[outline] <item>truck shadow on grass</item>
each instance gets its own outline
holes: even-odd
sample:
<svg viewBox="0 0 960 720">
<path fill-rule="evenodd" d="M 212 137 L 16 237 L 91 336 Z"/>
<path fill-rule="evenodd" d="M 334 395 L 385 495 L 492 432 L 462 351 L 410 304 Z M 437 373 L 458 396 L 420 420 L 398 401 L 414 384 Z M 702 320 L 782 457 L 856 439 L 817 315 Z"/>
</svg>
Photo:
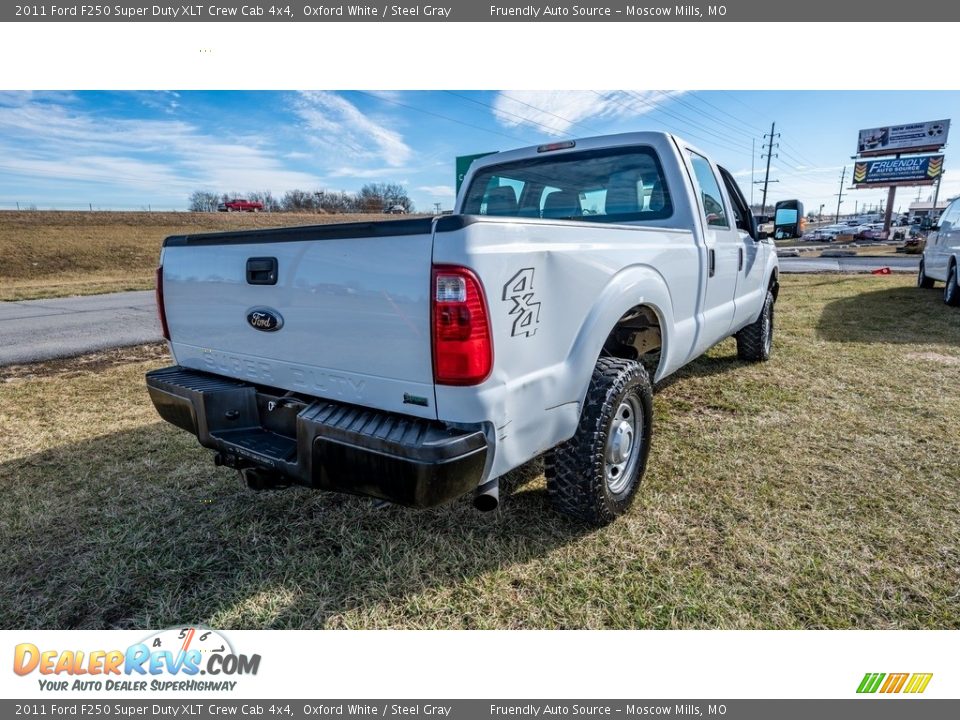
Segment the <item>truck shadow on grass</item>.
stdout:
<svg viewBox="0 0 960 720">
<path fill-rule="evenodd" d="M 191 437 L 160 423 L 59 448 L 0 465 L 0 586 L 0 628 L 105 628 L 162 627 L 195 622 L 226 628 L 351 626 L 362 616 L 364 625 L 433 627 L 430 609 L 417 606 L 420 593 L 441 588 L 453 597 L 472 592 L 462 586 L 467 579 L 529 561 L 575 541 L 592 530 L 552 513 L 540 476 L 543 465 L 532 462 L 507 476 L 500 491 L 508 511 L 480 515 L 467 499 L 432 511 L 416 511 L 397 507 L 375 508 L 369 500 L 297 488 L 259 493 L 250 492 L 233 472 L 213 468 L 208 452 L 196 447 Z M 482 626 L 484 608 L 476 607 L 476 615 L 463 615 L 459 627 Z M 462 606 L 472 608 L 476 604 L 461 596 Z"/>
<path fill-rule="evenodd" d="M 945 305 L 942 300 L 942 287 L 930 290 L 911 287 L 898 287 L 851 295 L 825 303 L 815 328 L 819 338 L 830 341 L 864 343 L 928 344 L 932 342 L 960 345 L 960 310 Z"/>
</svg>

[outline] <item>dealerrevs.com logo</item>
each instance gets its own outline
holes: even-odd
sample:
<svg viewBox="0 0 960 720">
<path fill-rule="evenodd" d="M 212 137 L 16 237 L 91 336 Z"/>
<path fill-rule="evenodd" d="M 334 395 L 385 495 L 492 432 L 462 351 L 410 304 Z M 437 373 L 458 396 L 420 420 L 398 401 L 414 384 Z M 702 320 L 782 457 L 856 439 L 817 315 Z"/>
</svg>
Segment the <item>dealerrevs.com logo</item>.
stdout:
<svg viewBox="0 0 960 720">
<path fill-rule="evenodd" d="M 261 660 L 260 654 L 238 654 L 222 633 L 201 627 L 188 627 L 164 630 L 122 650 L 47 649 L 28 642 L 15 645 L 13 669 L 17 675 L 26 677 L 36 674 L 40 689 L 46 691 L 77 691 L 140 692 L 148 690 L 158 691 L 233 691 L 237 685 L 236 677 L 257 675 Z"/>
<path fill-rule="evenodd" d="M 875 693 L 886 694 L 920 694 L 924 692 L 933 677 L 932 673 L 868 673 L 864 675 L 856 691 L 859 694 L 871 694 Z"/>
</svg>

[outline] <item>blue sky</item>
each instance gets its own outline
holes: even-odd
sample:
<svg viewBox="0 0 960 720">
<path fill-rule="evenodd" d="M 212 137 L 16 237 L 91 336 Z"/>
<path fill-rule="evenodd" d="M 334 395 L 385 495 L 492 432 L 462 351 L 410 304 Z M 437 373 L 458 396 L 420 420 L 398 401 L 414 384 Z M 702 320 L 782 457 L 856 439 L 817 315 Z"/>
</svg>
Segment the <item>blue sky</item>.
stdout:
<svg viewBox="0 0 960 720">
<path fill-rule="evenodd" d="M 751 140 L 756 140 L 755 179 L 762 179 L 761 137 L 776 120 L 780 146 L 772 165 L 769 201 L 797 197 L 810 209 L 835 210 L 841 170 L 850 167 L 859 128 L 946 118 L 960 120 L 960 92 L 715 91 L 693 92 L 639 91 L 309 91 L 206 91 L 92 92 L 0 92 L 0 209 L 34 206 L 39 208 L 184 209 L 193 189 L 239 194 L 268 189 L 279 197 L 288 189 L 355 191 L 366 182 L 397 182 L 405 185 L 420 211 L 453 207 L 455 156 L 504 149 L 557 139 L 638 130 L 665 130 L 685 136 L 734 172 L 748 198 L 751 194 Z M 885 201 L 886 191 L 858 191 L 846 194 L 842 210 Z M 960 167 L 953 173 L 949 146 L 941 198 L 960 194 Z M 919 191 L 901 187 L 896 204 L 904 211 Z M 932 189 L 922 188 L 920 196 L 926 200 Z"/>
</svg>

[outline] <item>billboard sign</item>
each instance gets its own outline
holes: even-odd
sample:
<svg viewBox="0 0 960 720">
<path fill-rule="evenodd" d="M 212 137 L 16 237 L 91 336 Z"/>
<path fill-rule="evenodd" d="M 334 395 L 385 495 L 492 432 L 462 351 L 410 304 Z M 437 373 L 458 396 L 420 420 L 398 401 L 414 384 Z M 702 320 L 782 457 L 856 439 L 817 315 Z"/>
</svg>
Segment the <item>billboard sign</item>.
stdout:
<svg viewBox="0 0 960 720">
<path fill-rule="evenodd" d="M 854 163 L 853 182 L 857 188 L 900 185 L 924 185 L 934 183 L 941 175 L 943 168 L 943 155 L 877 160 L 865 160 Z"/>
<path fill-rule="evenodd" d="M 950 119 L 859 130 L 857 154 L 864 157 L 902 153 L 928 152 L 939 150 L 947 141 Z"/>
<path fill-rule="evenodd" d="M 456 157 L 456 191 L 458 195 L 465 176 L 469 169 L 472 162 L 477 159 L 492 154 L 492 152 L 487 152 L 476 154 Z"/>
</svg>

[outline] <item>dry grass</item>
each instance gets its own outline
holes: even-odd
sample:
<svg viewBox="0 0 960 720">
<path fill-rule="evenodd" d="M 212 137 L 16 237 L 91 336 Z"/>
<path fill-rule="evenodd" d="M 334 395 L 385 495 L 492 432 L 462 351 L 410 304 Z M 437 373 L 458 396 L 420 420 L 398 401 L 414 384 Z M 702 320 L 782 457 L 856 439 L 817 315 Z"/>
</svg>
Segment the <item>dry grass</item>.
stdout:
<svg viewBox="0 0 960 720">
<path fill-rule="evenodd" d="M 302 225 L 393 218 L 397 216 L 240 213 L 133 212 L 1 211 L 0 217 L 0 300 L 18 300 L 152 288 L 162 240 L 169 235 L 281 226 Z"/>
<path fill-rule="evenodd" d="M 0 547 L 0 628 L 148 627 L 200 622 L 222 628 L 960 628 L 960 435 L 957 431 L 960 345 L 960 312 L 942 305 L 939 292 L 916 290 L 905 277 L 787 277 L 778 306 L 775 358 L 763 366 L 739 363 L 728 340 L 657 390 L 655 439 L 648 473 L 634 510 L 604 530 L 585 528 L 552 513 L 536 462 L 508 477 L 500 512 L 481 516 L 465 501 L 432 512 L 376 508 L 359 499 L 297 489 L 253 495 L 231 472 L 216 468 L 192 437 L 159 421 L 144 392 L 142 373 L 167 362 L 161 349 L 130 349 L 77 360 L 7 369 L 0 376 Z"/>
</svg>

